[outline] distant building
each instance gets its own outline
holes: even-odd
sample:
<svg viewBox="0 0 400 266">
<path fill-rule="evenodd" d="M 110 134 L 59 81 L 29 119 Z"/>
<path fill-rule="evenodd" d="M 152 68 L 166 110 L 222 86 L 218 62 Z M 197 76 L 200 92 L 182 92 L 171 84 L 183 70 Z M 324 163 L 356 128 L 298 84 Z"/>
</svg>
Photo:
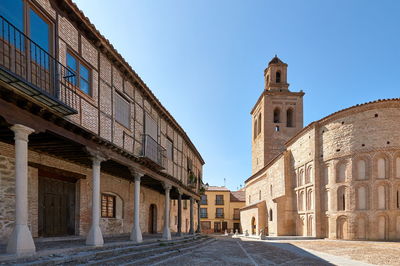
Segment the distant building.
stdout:
<svg viewBox="0 0 400 266">
<path fill-rule="evenodd" d="M 237 191 L 231 191 L 225 187 L 210 186 L 201 197 L 200 206 L 200 213 L 201 229 L 203 233 L 214 233 L 225 232 L 225 230 L 232 231 L 230 230 L 241 232 L 240 223 L 240 210 L 245 204 L 245 194 L 243 190 Z"/>
<path fill-rule="evenodd" d="M 287 75 L 287 65 L 275 56 L 269 63 L 265 71 L 265 88 L 251 112 L 253 125 L 252 144 L 252 176 L 245 181 L 246 205 L 241 211 L 241 226 L 251 234 L 257 234 L 262 230 L 271 236 L 289 235 L 310 236 L 335 239 L 384 240 L 400 240 L 400 140 L 399 135 L 400 99 L 380 100 L 351 107 L 334 113 L 310 124 L 303 129 L 303 92 L 292 92 L 288 90 Z"/>
</svg>

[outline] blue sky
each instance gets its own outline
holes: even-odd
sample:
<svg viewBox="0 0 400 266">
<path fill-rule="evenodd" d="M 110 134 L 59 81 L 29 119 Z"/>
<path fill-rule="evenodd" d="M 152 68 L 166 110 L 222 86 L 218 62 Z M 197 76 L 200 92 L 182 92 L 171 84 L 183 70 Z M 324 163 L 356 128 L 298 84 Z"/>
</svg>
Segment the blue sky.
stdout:
<svg viewBox="0 0 400 266">
<path fill-rule="evenodd" d="M 333 0 L 252 1 L 224 0 L 153 0 L 149 1 L 117 0 L 74 0 L 101 32 L 126 59 L 185 130 L 206 161 L 203 179 L 211 185 L 223 185 L 225 177 L 227 188 L 236 189 L 251 175 L 251 118 L 249 113 L 264 88 L 263 71 L 272 57 L 276 54 L 288 65 L 288 82 L 292 91 L 304 90 L 304 126 L 336 111 L 353 105 L 378 99 L 400 97 L 400 1 L 392 0 L 373 1 Z"/>
</svg>

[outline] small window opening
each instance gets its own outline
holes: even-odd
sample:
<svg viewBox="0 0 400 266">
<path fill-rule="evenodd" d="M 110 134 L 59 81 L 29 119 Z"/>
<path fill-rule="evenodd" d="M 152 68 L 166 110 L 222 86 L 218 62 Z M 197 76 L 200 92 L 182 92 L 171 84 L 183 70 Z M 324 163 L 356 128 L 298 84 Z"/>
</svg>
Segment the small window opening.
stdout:
<svg viewBox="0 0 400 266">
<path fill-rule="evenodd" d="M 278 72 L 276 72 L 276 83 L 280 83 L 281 81 L 281 74 L 278 70 Z"/>
<path fill-rule="evenodd" d="M 342 210 L 345 210 L 345 195 L 343 192 L 342 199 Z"/>
<path fill-rule="evenodd" d="M 274 111 L 274 118 L 273 116 L 274 120 L 274 123 L 280 123 L 280 110 L 279 108 L 275 108 Z"/>
<path fill-rule="evenodd" d="M 292 127 L 294 126 L 293 119 L 293 108 L 292 110 L 291 108 L 287 110 L 287 127 Z"/>
<path fill-rule="evenodd" d="M 276 132 L 279 132 L 280 130 L 279 126 L 276 126 L 275 129 Z"/>
</svg>

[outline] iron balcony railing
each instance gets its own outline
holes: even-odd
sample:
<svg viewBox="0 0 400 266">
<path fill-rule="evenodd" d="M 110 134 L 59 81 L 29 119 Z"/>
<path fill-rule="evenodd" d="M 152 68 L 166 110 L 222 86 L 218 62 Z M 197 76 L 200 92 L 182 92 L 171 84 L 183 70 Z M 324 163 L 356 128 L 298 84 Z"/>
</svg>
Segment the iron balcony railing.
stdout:
<svg viewBox="0 0 400 266">
<path fill-rule="evenodd" d="M 217 218 L 224 218 L 224 213 L 219 213 L 217 212 L 215 216 Z"/>
<path fill-rule="evenodd" d="M 206 213 L 200 213 L 200 218 L 208 218 L 208 214 Z"/>
<path fill-rule="evenodd" d="M 78 100 L 75 87 L 72 85 L 75 74 L 57 60 L 45 50 L 2 16 L 0 16 L 0 80 L 10 85 L 21 92 L 35 99 L 55 111 L 63 115 L 67 115 L 77 113 L 76 106 Z"/>
<path fill-rule="evenodd" d="M 208 201 L 206 200 L 201 200 L 200 203 L 202 205 L 208 205 Z"/>
<path fill-rule="evenodd" d="M 224 205 L 224 200 L 216 200 L 215 203 L 215 205 Z"/>
<path fill-rule="evenodd" d="M 149 159 L 160 167 L 165 168 L 166 155 L 166 151 L 157 141 L 153 139 L 150 135 L 144 134 L 143 137 L 143 144 L 142 157 Z"/>
<path fill-rule="evenodd" d="M 240 220 L 240 214 L 234 214 L 233 216 L 233 220 Z"/>
</svg>

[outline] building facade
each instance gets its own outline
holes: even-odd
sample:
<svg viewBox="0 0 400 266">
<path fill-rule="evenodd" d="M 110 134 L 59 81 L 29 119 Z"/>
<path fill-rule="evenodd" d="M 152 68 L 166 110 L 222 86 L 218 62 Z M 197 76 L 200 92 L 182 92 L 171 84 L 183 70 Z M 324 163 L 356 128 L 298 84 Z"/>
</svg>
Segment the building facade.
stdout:
<svg viewBox="0 0 400 266">
<path fill-rule="evenodd" d="M 211 186 L 206 189 L 205 193 L 201 195 L 200 208 L 201 231 L 204 233 L 224 233 L 226 229 L 229 232 L 234 232 L 237 230 L 241 233 L 240 220 L 240 210 L 245 204 L 244 191 L 231 191 L 225 187 Z"/>
<path fill-rule="evenodd" d="M 311 236 L 321 238 L 371 240 L 400 240 L 400 140 L 397 127 L 400 116 L 400 99 L 380 100 L 355 106 L 339 111 L 312 123 L 302 129 L 302 109 L 300 97 L 304 94 L 288 91 L 286 81 L 286 65 L 276 57 L 270 63 L 266 71 L 275 78 L 275 87 L 268 86 L 268 77 L 266 88 L 252 111 L 254 130 L 252 143 L 253 157 L 253 175 L 246 180 L 245 188 L 246 194 L 246 206 L 241 209 L 241 221 L 243 229 L 252 234 L 257 234 L 262 230 L 272 236 L 288 235 Z M 281 139 L 272 146 L 264 139 Z M 258 162 L 262 157 L 266 158 L 261 166 Z M 271 134 L 270 129 L 280 127 Z"/>
<path fill-rule="evenodd" d="M 31 237 L 46 237 L 76 235 L 87 236 L 87 245 L 103 245 L 103 235 L 131 233 L 131 241 L 142 242 L 142 233 L 163 233 L 164 238 L 169 239 L 172 231 L 193 233 L 199 224 L 198 217 L 199 188 L 202 176 L 203 159 L 183 129 L 130 66 L 71 0 L 2 0 L 0 6 L 0 139 L 0 241 L 8 243 L 7 252 L 19 254 L 35 252 L 35 247 Z"/>
</svg>

